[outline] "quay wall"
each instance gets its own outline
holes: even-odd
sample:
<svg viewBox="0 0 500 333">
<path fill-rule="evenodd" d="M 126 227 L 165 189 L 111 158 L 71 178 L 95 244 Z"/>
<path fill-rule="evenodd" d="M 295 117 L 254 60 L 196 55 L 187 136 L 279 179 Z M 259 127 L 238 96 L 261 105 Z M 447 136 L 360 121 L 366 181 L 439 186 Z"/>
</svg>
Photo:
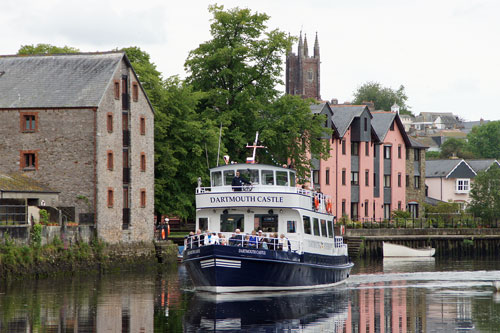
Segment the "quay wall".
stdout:
<svg viewBox="0 0 500 333">
<path fill-rule="evenodd" d="M 415 248 L 432 247 L 436 249 L 435 257 L 452 257 L 456 258 L 469 257 L 498 257 L 500 254 L 500 228 L 477 229 L 473 228 L 467 229 L 441 229 L 357 229 L 347 230 L 343 240 L 349 245 L 349 253 L 352 258 L 361 257 L 383 257 L 383 242 L 389 242 Z"/>
</svg>

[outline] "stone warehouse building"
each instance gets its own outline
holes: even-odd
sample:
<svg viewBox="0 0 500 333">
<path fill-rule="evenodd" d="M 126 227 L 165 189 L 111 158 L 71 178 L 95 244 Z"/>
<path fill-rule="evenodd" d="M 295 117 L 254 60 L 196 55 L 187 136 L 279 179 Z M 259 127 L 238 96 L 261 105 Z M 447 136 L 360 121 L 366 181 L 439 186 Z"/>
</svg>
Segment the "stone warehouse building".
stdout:
<svg viewBox="0 0 500 333">
<path fill-rule="evenodd" d="M 153 238 L 154 204 L 154 111 L 125 53 L 121 52 L 104 53 L 26 56 L 0 56 L 0 173 L 23 173 L 59 192 L 59 198 L 53 205 L 64 211 L 68 219 L 83 224 L 94 224 L 100 238 L 110 243 L 148 241 Z"/>
</svg>

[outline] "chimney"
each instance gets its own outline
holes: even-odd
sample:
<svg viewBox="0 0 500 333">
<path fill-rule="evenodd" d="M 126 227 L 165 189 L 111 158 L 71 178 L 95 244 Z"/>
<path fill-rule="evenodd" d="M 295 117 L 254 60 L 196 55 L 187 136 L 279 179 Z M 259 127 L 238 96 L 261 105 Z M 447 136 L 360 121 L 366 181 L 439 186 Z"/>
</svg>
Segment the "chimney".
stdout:
<svg viewBox="0 0 500 333">
<path fill-rule="evenodd" d="M 338 105 L 338 99 L 334 98 L 333 98 L 332 97 L 331 102 L 330 104 L 333 105 Z"/>
<path fill-rule="evenodd" d="M 363 100 L 362 105 L 364 105 L 368 106 L 370 112 L 371 112 L 375 111 L 375 107 L 373 101 L 364 101 Z"/>
</svg>

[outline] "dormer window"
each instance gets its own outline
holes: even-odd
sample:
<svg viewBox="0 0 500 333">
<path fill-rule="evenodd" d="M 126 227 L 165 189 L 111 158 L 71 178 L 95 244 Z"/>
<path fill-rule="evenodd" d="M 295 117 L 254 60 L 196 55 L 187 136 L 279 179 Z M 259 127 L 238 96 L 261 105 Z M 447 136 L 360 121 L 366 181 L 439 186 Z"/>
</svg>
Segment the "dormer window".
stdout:
<svg viewBox="0 0 500 333">
<path fill-rule="evenodd" d="M 456 193 L 468 193 L 470 189 L 470 179 L 457 179 L 456 182 Z"/>
</svg>

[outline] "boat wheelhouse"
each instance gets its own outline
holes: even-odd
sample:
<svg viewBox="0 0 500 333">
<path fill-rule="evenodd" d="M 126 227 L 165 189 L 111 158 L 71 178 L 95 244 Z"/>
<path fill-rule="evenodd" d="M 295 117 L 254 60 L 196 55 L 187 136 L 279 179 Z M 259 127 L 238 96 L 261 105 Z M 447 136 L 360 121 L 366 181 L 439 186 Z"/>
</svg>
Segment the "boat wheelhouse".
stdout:
<svg viewBox="0 0 500 333">
<path fill-rule="evenodd" d="M 209 291 L 220 292 L 259 290 L 279 290 L 312 288 L 333 285 L 346 279 L 353 265 L 348 258 L 347 245 L 343 243 L 343 237 L 334 235 L 334 219 L 331 198 L 321 193 L 297 186 L 295 169 L 257 164 L 231 164 L 210 169 L 210 187 L 197 187 L 196 192 L 196 201 L 197 213 L 196 228 L 203 231 L 210 230 L 210 240 L 213 232 L 218 245 L 208 241 L 209 234 L 195 236 L 187 239 L 184 261 L 196 288 Z M 233 186 L 232 182 L 237 172 L 249 185 Z M 249 235 L 253 231 L 263 231 L 256 236 Z M 225 238 L 228 245 L 221 245 L 221 238 Z"/>
</svg>

